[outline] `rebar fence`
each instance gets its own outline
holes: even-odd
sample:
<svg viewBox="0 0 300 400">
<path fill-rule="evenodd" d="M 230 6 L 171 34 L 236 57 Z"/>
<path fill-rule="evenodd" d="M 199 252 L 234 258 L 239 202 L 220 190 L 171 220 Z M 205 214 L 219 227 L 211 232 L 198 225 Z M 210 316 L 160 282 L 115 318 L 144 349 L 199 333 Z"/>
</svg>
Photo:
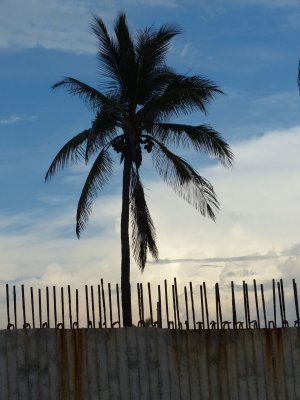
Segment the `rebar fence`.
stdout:
<svg viewBox="0 0 300 400">
<path fill-rule="evenodd" d="M 228 286 L 222 286 L 222 304 L 220 286 L 217 282 L 211 289 L 204 283 L 193 286 L 192 281 L 180 291 L 175 277 L 171 285 L 165 279 L 162 285 L 154 285 L 150 283 L 139 283 L 131 287 L 132 297 L 132 308 L 134 324 L 139 327 L 149 326 L 159 328 L 195 330 L 210 329 L 243 329 L 300 327 L 300 321 L 297 284 L 293 278 L 292 287 L 284 288 L 282 279 L 278 280 L 272 279 L 271 285 L 257 284 L 255 279 L 251 285 L 243 281 L 241 285 L 237 285 L 232 281 Z M 47 286 L 43 288 L 25 287 L 22 283 L 19 287 L 6 284 L 6 310 L 7 320 L 6 329 L 11 330 L 21 328 L 25 329 L 38 328 L 74 329 L 83 328 L 113 328 L 122 327 L 122 310 L 120 304 L 121 293 L 119 284 L 113 285 L 109 283 L 105 285 L 102 278 L 99 284 L 92 286 L 85 285 L 83 293 L 69 285 L 67 287 Z"/>
</svg>

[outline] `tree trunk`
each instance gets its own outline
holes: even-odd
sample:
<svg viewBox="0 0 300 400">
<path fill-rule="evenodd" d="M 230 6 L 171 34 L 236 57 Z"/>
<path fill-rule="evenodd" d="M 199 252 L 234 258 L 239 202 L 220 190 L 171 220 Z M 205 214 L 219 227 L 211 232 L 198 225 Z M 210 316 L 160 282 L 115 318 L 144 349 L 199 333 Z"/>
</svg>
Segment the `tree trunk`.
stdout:
<svg viewBox="0 0 300 400">
<path fill-rule="evenodd" d="M 132 326 L 131 294 L 130 281 L 130 253 L 129 230 L 129 201 L 130 179 L 130 173 L 131 163 L 129 158 L 126 154 L 124 161 L 123 177 L 122 200 L 121 227 L 121 291 L 122 299 L 123 321 L 123 326 Z"/>
</svg>

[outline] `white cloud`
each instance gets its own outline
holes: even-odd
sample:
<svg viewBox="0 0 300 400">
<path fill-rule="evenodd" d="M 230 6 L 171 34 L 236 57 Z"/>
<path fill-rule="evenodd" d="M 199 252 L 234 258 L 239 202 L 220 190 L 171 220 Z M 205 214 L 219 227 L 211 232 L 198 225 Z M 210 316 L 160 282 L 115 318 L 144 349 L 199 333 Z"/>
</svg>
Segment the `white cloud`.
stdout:
<svg viewBox="0 0 300 400">
<path fill-rule="evenodd" d="M 116 15 L 120 10 L 120 3 L 104 0 L 100 3 L 93 0 L 66 0 L 62 2 L 58 0 L 41 1 L 37 0 L 29 0 L 25 2 L 21 0 L 2 0 L 0 6 L 0 49 L 11 49 L 41 47 L 47 49 L 56 49 L 88 54 L 95 53 L 95 40 L 89 28 L 92 13 L 100 15 L 106 22 L 109 27 Z M 228 2 L 221 0 L 198 2 L 191 0 L 187 3 L 184 3 L 184 7 L 201 7 L 201 16 L 211 16 L 227 10 L 229 6 L 241 7 L 250 5 L 281 6 L 295 5 L 295 0 L 244 0 L 243 2 L 235 0 Z M 183 6 L 179 0 L 151 0 L 146 2 L 142 0 L 124 0 L 121 6 L 125 11 L 128 7 L 147 6 L 151 12 L 151 7 L 177 8 Z"/>
<path fill-rule="evenodd" d="M 22 114 L 13 114 L 8 117 L 0 119 L 0 125 L 10 125 L 23 121 L 33 121 L 37 119 L 38 117 L 35 113 L 34 115 Z"/>
<path fill-rule="evenodd" d="M 89 29 L 89 22 L 91 21 L 92 11 L 101 14 L 102 18 L 109 22 L 111 17 L 109 2 L 102 2 L 101 8 L 93 1 L 85 1 L 67 0 L 63 2 L 56 0 L 44 2 L 37 0 L 29 0 L 25 2 L 18 0 L 3 0 L 0 6 L 0 48 L 23 48 L 42 47 L 48 49 L 57 49 L 74 51 L 80 53 L 90 53 L 95 52 L 94 38 L 92 36 Z"/>
<path fill-rule="evenodd" d="M 0 49 L 12 49 L 41 47 L 47 49 L 55 49 L 79 53 L 90 54 L 96 52 L 96 42 L 94 37 L 91 33 L 90 24 L 92 20 L 92 14 L 100 15 L 109 28 L 120 9 L 120 3 L 104 0 L 100 2 L 93 0 L 66 0 L 62 2 L 58 0 L 41 1 L 37 0 L 29 0 L 25 2 L 21 0 L 3 0 L 0 5 Z M 171 0 L 167 1 L 153 0 L 147 3 L 147 6 L 153 6 L 174 7 L 176 2 Z M 144 2 L 133 0 L 124 1 L 124 10 L 129 4 L 134 6 Z"/>
<path fill-rule="evenodd" d="M 223 291 L 222 300 L 230 303 L 228 287 L 232 279 L 240 285 L 243 279 L 251 283 L 254 278 L 259 283 L 270 282 L 271 278 L 284 278 L 286 287 L 291 287 L 291 279 L 295 278 L 300 283 L 299 227 L 300 213 L 300 160 L 298 156 L 300 145 L 300 126 L 286 131 L 269 132 L 261 137 L 238 143 L 232 146 L 237 159 L 233 169 L 226 170 L 218 166 L 205 168 L 202 174 L 212 181 L 218 194 L 222 209 L 215 223 L 202 218 L 194 209 L 177 197 L 161 182 L 146 181 L 148 203 L 157 229 L 158 244 L 161 259 L 169 259 L 168 263 L 148 264 L 143 274 L 132 264 L 132 282 L 135 296 L 136 282 L 140 281 L 161 284 L 166 276 L 170 280 L 176 275 L 180 286 L 192 281 L 194 285 L 207 281 L 211 296 L 214 283 L 220 281 Z M 1 227 L 0 244 L 1 260 L 0 281 L 19 284 L 22 280 L 27 286 L 64 285 L 70 283 L 73 287 L 82 288 L 84 284 L 98 284 L 101 276 L 107 282 L 118 282 L 120 278 L 120 242 L 119 235 L 120 213 L 120 198 L 116 196 L 107 196 L 97 199 L 89 226 L 79 242 L 75 237 L 74 228 L 75 205 L 68 205 L 55 215 L 47 215 L 42 210 L 23 215 L 2 215 L 0 219 Z M 286 295 L 292 310 L 292 298 L 289 290 Z M 270 284 L 266 288 L 266 301 L 270 298 Z M 0 298 L 4 296 L 3 283 Z"/>
</svg>

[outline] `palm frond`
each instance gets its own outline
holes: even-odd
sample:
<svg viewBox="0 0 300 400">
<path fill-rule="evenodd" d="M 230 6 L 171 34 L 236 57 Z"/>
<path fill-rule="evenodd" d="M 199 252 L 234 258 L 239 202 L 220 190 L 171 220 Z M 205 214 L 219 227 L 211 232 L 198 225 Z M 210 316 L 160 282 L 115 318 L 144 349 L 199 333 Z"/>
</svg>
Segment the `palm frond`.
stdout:
<svg viewBox="0 0 300 400">
<path fill-rule="evenodd" d="M 181 32 L 180 28 L 175 25 L 167 24 L 162 26 L 158 31 L 152 27 L 147 27 L 138 33 L 136 39 L 136 52 L 138 68 L 137 84 L 138 88 L 136 98 L 140 100 L 137 103 L 142 104 L 146 101 L 139 98 L 148 98 L 153 97 L 153 94 L 157 94 L 157 83 L 163 79 L 164 85 L 170 81 L 166 81 L 166 70 L 171 70 L 166 65 L 165 61 L 166 55 L 170 45 L 170 41 L 173 37 Z M 168 77 L 171 75 L 168 72 Z"/>
<path fill-rule="evenodd" d="M 52 89 L 56 89 L 62 87 L 66 89 L 69 94 L 77 96 L 89 106 L 94 110 L 98 110 L 104 105 L 110 103 L 110 99 L 105 95 L 94 88 L 76 79 L 69 77 L 65 77 L 65 78 L 51 86 Z"/>
<path fill-rule="evenodd" d="M 96 197 L 97 197 L 98 193 L 109 180 L 112 174 L 112 160 L 107 150 L 103 149 L 97 157 L 87 177 L 86 181 L 82 190 L 80 198 L 78 204 L 76 218 L 76 233 L 79 238 L 87 223 L 92 210 L 92 204 Z"/>
<path fill-rule="evenodd" d="M 133 255 L 140 269 L 143 271 L 145 267 L 147 259 L 147 253 L 148 249 L 154 258 L 158 260 L 158 250 L 156 244 L 156 239 L 155 228 L 145 199 L 144 190 L 139 178 L 139 175 L 132 169 L 131 187 L 130 194 L 130 208 L 131 214 L 132 236 Z"/>
<path fill-rule="evenodd" d="M 143 71 L 139 67 L 137 82 L 136 103 L 143 106 L 148 102 L 153 99 L 161 95 L 169 84 L 174 78 L 175 73 L 173 69 L 167 66 L 163 66 L 147 71 Z"/>
<path fill-rule="evenodd" d="M 105 24 L 101 18 L 95 15 L 94 14 L 93 19 L 91 26 L 94 33 L 98 39 L 99 47 L 98 55 L 99 65 L 101 71 L 104 76 L 110 79 L 108 87 L 115 89 L 120 85 L 122 85 L 119 68 L 119 54 L 117 44 L 115 39 L 109 35 Z"/>
<path fill-rule="evenodd" d="M 197 171 L 192 168 L 186 161 L 169 150 L 169 149 L 156 139 L 152 138 L 152 139 L 156 145 L 153 147 L 152 154 L 153 163 L 164 181 L 180 196 L 190 204 L 194 206 L 203 216 L 207 216 L 214 220 L 215 220 L 215 213 L 219 208 L 219 204 L 213 188 L 209 181 L 200 176 Z"/>
<path fill-rule="evenodd" d="M 229 145 L 224 140 L 221 135 L 210 126 L 206 125 L 200 125 L 196 126 L 180 124 L 164 123 L 159 123 L 154 128 L 155 136 L 166 146 L 173 145 L 180 146 L 209 154 L 219 160 L 225 167 L 229 167 L 232 165 L 234 157 Z"/>
<path fill-rule="evenodd" d="M 182 115 L 186 115 L 198 110 L 206 113 L 206 108 L 209 102 L 213 99 L 216 94 L 223 94 L 223 93 L 214 82 L 203 77 L 197 76 L 188 77 L 183 75 L 176 74 L 167 86 L 162 94 L 152 99 L 139 111 L 139 115 L 143 118 L 146 118 L 149 113 L 155 122 L 156 121 L 166 120 L 172 116 L 178 117 Z"/>
<path fill-rule="evenodd" d="M 180 28 L 176 25 L 172 24 L 165 24 L 158 30 L 151 27 L 147 27 L 140 31 L 138 33 L 136 37 L 136 51 L 139 62 L 143 65 L 145 69 L 152 70 L 160 66 L 165 63 L 165 58 L 170 46 L 170 42 L 172 38 L 182 32 Z"/>
<path fill-rule="evenodd" d="M 104 146 L 117 135 L 117 127 L 118 121 L 114 114 L 110 113 L 103 109 L 97 113 L 91 127 L 86 146 L 85 158 L 86 164 L 88 161 L 90 156 L 94 154 L 98 150 Z"/>
<path fill-rule="evenodd" d="M 90 132 L 90 129 L 83 131 L 74 137 L 65 144 L 57 154 L 51 164 L 47 172 L 45 177 L 45 181 L 48 180 L 60 170 L 64 168 L 68 165 L 73 165 L 85 158 L 85 146 L 89 136 Z"/>
<path fill-rule="evenodd" d="M 137 80 L 137 66 L 135 52 L 135 46 L 128 27 L 125 14 L 124 13 L 120 13 L 116 21 L 114 29 L 117 41 L 118 55 L 118 69 L 119 73 L 122 83 L 122 97 L 127 99 L 133 102 L 135 97 Z"/>
</svg>

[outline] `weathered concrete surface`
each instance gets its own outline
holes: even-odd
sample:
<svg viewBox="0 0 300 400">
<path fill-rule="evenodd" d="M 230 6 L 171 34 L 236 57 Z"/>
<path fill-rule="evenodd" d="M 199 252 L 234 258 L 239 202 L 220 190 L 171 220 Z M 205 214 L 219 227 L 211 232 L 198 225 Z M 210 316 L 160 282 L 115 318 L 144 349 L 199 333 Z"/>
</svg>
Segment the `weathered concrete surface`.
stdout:
<svg viewBox="0 0 300 400">
<path fill-rule="evenodd" d="M 120 329 L 98 329 L 60 330 L 48 329 L 0 331 L 0 400 L 19 399 L 23 400 L 110 399 L 132 400 L 137 399 L 163 399 L 174 400 L 178 399 L 229 400 L 263 399 L 294 400 L 300 399 L 300 329 L 294 328 L 266 330 L 175 331 L 163 329 L 147 328 L 124 328 Z"/>
</svg>

